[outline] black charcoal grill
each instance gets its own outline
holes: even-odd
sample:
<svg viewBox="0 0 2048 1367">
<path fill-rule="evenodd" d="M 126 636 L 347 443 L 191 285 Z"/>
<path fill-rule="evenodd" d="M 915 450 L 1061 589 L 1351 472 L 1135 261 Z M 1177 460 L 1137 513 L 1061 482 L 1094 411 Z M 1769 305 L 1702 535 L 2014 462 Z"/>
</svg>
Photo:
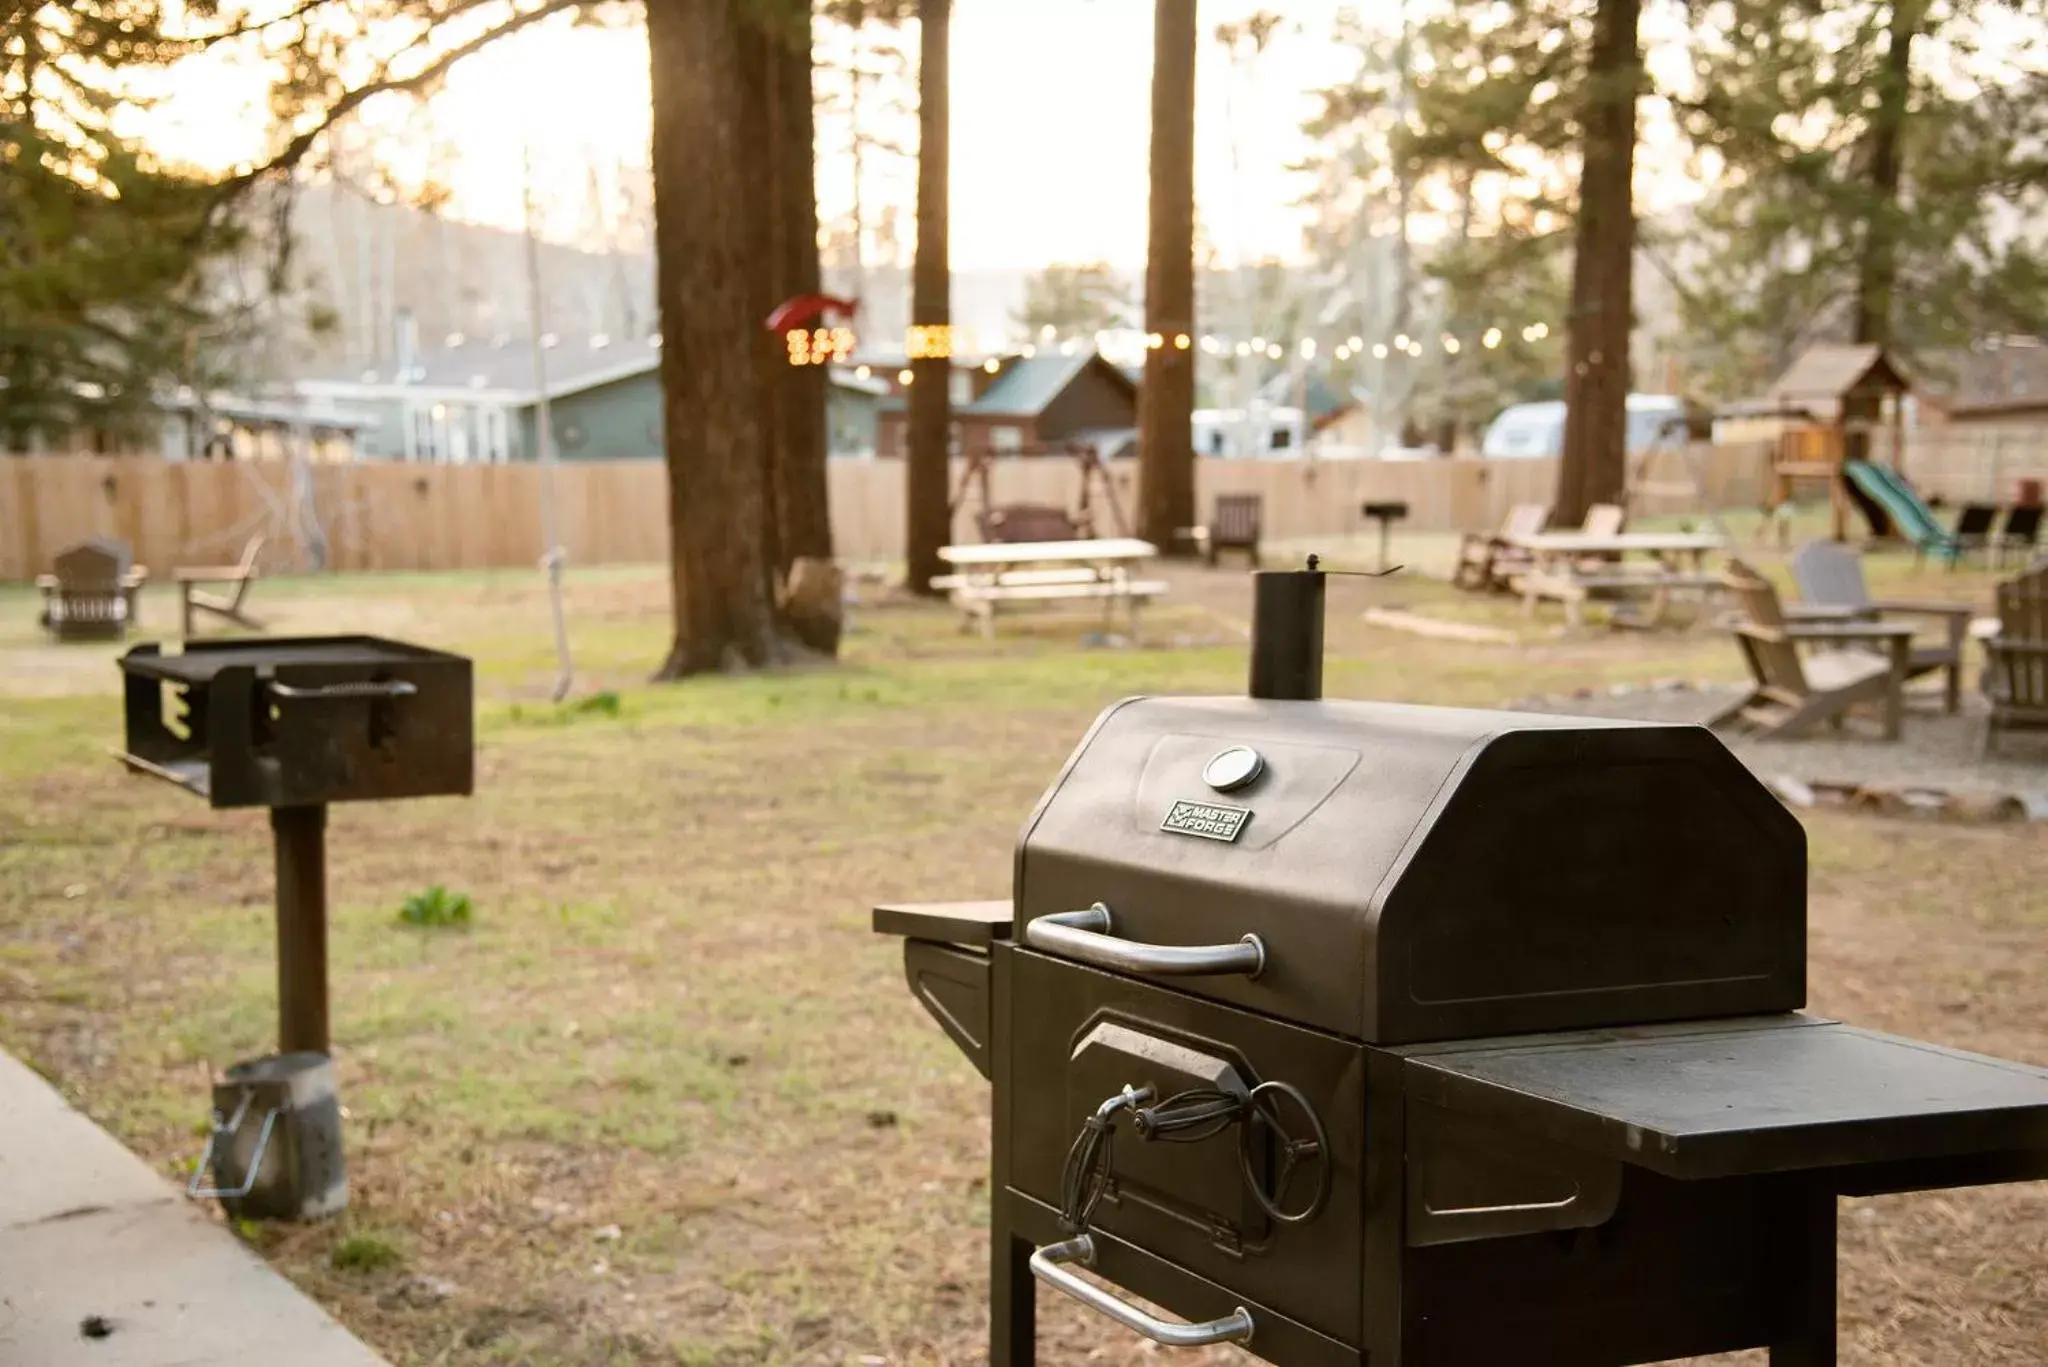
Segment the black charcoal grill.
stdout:
<svg viewBox="0 0 2048 1367">
<path fill-rule="evenodd" d="M 471 661 L 460 656 L 366 635 L 187 643 L 176 655 L 146 644 L 123 655 L 125 746 L 118 756 L 130 769 L 170 781 L 221 808 L 269 807 L 275 860 L 280 1055 L 244 1064 L 289 1093 L 321 1096 L 321 1107 L 273 1105 L 286 1126 L 264 1175 L 256 1173 L 269 1147 L 218 1114 L 209 1153 L 217 1171 L 229 1171 L 228 1154 L 236 1153 L 243 1168 L 219 1179 L 215 1194 L 255 1214 L 332 1213 L 345 1195 L 329 1079 L 290 1076 L 323 1070 L 330 1043 L 326 938 L 325 829 L 328 803 L 471 794 L 474 750 Z M 296 1155 L 318 1149 L 324 1179 L 302 1178 L 314 1168 Z M 304 1114 L 323 1131 L 316 1135 L 290 1132 Z M 277 1122 L 257 1117 L 267 1135 Z M 267 1190 L 256 1179 L 275 1178 Z"/>
<path fill-rule="evenodd" d="M 1011 1367 L 1034 1361 L 1034 1280 L 1042 1280 L 1139 1334 L 1170 1346 L 1231 1341 L 1274 1363 L 1416 1367 L 1626 1365 L 1766 1345 L 1778 1367 L 1834 1362 L 1836 1197 L 2048 1177 L 2048 1071 L 1870 1032 L 1805 1013 L 1805 843 L 1799 823 L 1703 728 L 1320 700 L 1323 574 L 1310 570 L 1257 575 L 1250 697 L 1128 699 L 1100 716 L 1024 827 L 1011 903 L 883 905 L 875 929 L 903 937 L 910 989 L 993 1085 L 991 1363 Z"/>
</svg>

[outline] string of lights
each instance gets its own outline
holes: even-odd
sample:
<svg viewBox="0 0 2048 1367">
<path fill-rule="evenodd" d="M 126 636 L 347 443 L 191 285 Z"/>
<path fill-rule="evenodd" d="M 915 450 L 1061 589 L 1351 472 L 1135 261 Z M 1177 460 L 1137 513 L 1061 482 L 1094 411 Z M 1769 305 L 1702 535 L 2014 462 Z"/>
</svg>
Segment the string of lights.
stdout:
<svg viewBox="0 0 2048 1367">
<path fill-rule="evenodd" d="M 1311 362 L 1322 352 L 1324 341 L 1309 335 L 1286 342 L 1260 335 L 1240 339 L 1217 333 L 1147 333 L 1119 330 L 1097 332 L 1092 339 L 1046 337 L 984 356 L 979 364 L 991 374 L 1000 370 L 1003 355 L 1029 359 L 1042 352 L 1074 356 L 1090 345 L 1107 356 L 1139 358 L 1148 350 L 1200 351 L 1207 356 L 1282 360 L 1292 354 Z M 790 329 L 786 334 L 790 365 L 849 364 L 859 343 L 851 328 Z M 1424 338 L 1400 332 L 1390 341 L 1369 341 L 1357 334 L 1335 340 L 1330 349 L 1332 358 L 1339 363 L 1367 357 L 1383 362 L 1397 355 L 1419 360 L 1431 346 Z M 942 327 L 913 327 L 906 333 L 904 354 L 907 359 L 946 358 L 963 354 L 956 330 Z M 1508 339 L 1508 328 L 1498 324 L 1439 334 L 1436 344 L 1444 354 L 1454 356 L 1470 348 L 1481 351 L 1498 350 Z M 1538 344 L 1553 335 L 1549 324 L 1538 321 L 1514 329 L 1524 344 Z"/>
</svg>

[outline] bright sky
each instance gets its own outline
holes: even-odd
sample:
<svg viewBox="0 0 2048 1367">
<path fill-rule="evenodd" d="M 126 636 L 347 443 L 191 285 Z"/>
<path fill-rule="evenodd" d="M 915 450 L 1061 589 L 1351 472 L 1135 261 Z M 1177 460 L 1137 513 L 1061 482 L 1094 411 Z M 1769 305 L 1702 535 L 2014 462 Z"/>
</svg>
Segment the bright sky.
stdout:
<svg viewBox="0 0 2048 1367">
<path fill-rule="evenodd" d="M 952 133 L 951 248 L 955 268 L 1021 267 L 1102 258 L 1129 269 L 1142 266 L 1145 248 L 1152 0 L 955 0 L 951 56 Z M 419 121 L 365 129 L 391 158 L 440 175 L 454 192 L 448 211 L 458 217 L 515 228 L 521 223 L 522 155 L 530 144 L 545 233 L 570 237 L 587 219 L 589 169 L 644 159 L 649 118 L 646 45 L 640 33 L 548 25 L 514 36 L 456 68 L 429 117 L 457 158 L 429 168 Z M 1298 179 L 1285 169 L 1307 146 L 1299 131 L 1314 89 L 1350 74 L 1355 57 L 1328 37 L 1343 0 L 1289 0 L 1286 19 L 1254 74 L 1233 67 L 1212 35 L 1216 26 L 1263 8 L 1256 0 L 1202 0 L 1197 139 L 1197 211 L 1226 256 L 1294 255 L 1299 239 Z M 217 165 L 260 154 L 267 114 L 259 77 L 215 70 L 180 74 L 146 124 L 165 151 Z M 1651 212 L 1698 196 L 1650 112 L 1640 207 Z M 844 133 L 826 126 L 819 170 L 821 212 L 829 218 L 847 210 L 852 177 L 842 153 Z M 908 217 L 914 182 L 908 166 L 872 172 L 868 199 L 895 197 Z M 1653 7 L 1644 36 L 1655 47 L 1660 26 Z M 1395 15 L 1393 0 L 1361 6 Z M 914 53 L 915 27 L 902 36 Z"/>
</svg>

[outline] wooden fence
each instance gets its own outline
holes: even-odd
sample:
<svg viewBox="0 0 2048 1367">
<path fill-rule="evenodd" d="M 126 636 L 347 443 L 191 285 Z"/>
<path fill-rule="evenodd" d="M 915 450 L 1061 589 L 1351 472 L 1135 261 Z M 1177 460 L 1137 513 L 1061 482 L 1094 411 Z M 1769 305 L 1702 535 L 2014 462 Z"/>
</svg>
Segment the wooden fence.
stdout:
<svg viewBox="0 0 2048 1367">
<path fill-rule="evenodd" d="M 0 580 L 22 580 L 47 570 L 58 549 L 98 532 L 127 540 L 137 561 L 162 574 L 177 565 L 232 560 L 252 534 L 266 535 L 265 568 L 421 571 L 533 566 L 542 555 L 540 504 L 543 472 L 534 466 L 317 465 L 298 469 L 276 462 L 171 463 L 151 458 L 0 457 Z M 1260 492 L 1268 537 L 1291 538 L 1362 531 L 1362 501 L 1406 501 L 1409 529 L 1444 531 L 1496 526 L 1510 504 L 1548 501 L 1557 478 L 1554 461 L 1202 461 L 1197 465 L 1200 508 L 1219 492 Z M 563 464 L 552 471 L 560 537 L 573 565 L 644 563 L 666 558 L 667 492 L 663 467 L 654 460 Z M 2048 431 L 1949 430 L 1915 435 L 1906 452 L 1907 473 L 1921 489 L 1955 500 L 2009 498 L 2018 477 L 2048 477 Z M 900 556 L 903 538 L 903 467 L 898 461 L 833 460 L 828 471 L 836 550 L 847 560 L 885 560 Z M 1768 446 L 1695 447 L 1690 460 L 1663 455 L 1650 480 L 1664 483 L 1696 470 L 1704 485 L 1703 499 L 1648 499 L 1646 512 L 1677 512 L 1758 506 L 1768 481 Z M 994 499 L 1072 505 L 1078 492 L 1078 471 L 1064 459 L 998 461 L 991 482 Z M 1136 518 L 1137 477 L 1134 463 L 1118 463 L 1110 476 L 1126 520 Z M 970 507 L 961 510 L 955 539 L 974 539 Z"/>
</svg>

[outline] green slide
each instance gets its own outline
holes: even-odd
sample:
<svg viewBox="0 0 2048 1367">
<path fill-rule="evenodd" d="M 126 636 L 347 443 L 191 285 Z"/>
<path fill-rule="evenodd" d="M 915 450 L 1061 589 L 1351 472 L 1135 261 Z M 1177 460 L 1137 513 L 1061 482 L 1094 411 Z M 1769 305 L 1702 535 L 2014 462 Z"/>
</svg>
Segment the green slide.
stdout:
<svg viewBox="0 0 2048 1367">
<path fill-rule="evenodd" d="M 1853 486 L 1882 507 L 1900 533 L 1921 552 L 1952 563 L 1960 553 L 1960 548 L 1953 537 L 1918 494 L 1891 468 L 1870 461 L 1850 459 L 1842 462 L 1843 473 Z"/>
</svg>

